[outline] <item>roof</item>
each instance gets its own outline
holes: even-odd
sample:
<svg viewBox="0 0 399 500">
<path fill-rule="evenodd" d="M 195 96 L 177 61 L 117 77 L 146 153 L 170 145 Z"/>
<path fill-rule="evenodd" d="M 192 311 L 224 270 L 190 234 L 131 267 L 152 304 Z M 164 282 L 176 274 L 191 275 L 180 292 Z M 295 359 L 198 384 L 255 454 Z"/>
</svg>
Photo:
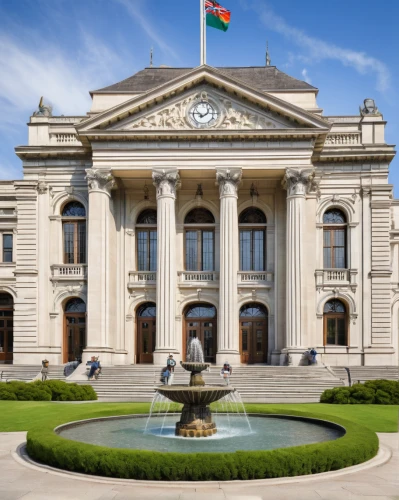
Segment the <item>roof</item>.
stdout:
<svg viewBox="0 0 399 500">
<path fill-rule="evenodd" d="M 318 90 L 306 82 L 294 78 L 279 70 L 274 66 L 265 66 L 263 67 L 220 67 L 216 69 L 234 79 L 239 80 L 248 85 L 260 91 L 285 90 Z M 168 68 L 162 67 L 156 68 L 146 68 L 120 82 L 92 92 L 135 92 L 139 93 L 148 91 L 192 71 L 193 68 Z"/>
</svg>

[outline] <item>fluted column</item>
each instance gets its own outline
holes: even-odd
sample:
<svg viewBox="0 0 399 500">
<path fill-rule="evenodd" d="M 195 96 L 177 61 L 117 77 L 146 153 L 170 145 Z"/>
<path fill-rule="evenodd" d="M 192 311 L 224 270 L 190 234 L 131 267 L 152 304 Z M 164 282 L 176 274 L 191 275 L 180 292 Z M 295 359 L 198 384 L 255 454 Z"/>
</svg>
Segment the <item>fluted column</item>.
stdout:
<svg viewBox="0 0 399 500">
<path fill-rule="evenodd" d="M 283 182 L 283 186 L 287 189 L 287 235 L 286 239 L 287 253 L 286 269 L 287 275 L 286 340 L 286 346 L 293 359 L 293 364 L 298 364 L 300 358 L 303 350 L 302 327 L 302 285 L 301 278 L 303 258 L 303 234 L 306 191 L 314 176 L 314 171 L 311 169 L 300 170 L 292 169 L 287 169 Z M 298 350 L 297 354 L 295 351 L 296 347 Z"/>
<path fill-rule="evenodd" d="M 100 355 L 101 362 L 105 365 L 112 364 L 113 342 L 112 336 L 114 335 L 116 326 L 115 320 L 115 299 L 116 295 L 115 278 L 115 253 L 114 249 L 116 237 L 115 223 L 112 214 L 111 190 L 116 187 L 116 182 L 112 174 L 108 171 L 93 169 L 86 169 L 89 194 L 88 229 L 88 247 L 87 258 L 88 266 L 86 343 L 87 347 L 84 351 L 84 363 L 92 355 Z"/>
<path fill-rule="evenodd" d="M 237 364 L 240 362 L 239 347 L 239 334 L 238 327 L 239 323 L 237 301 L 237 276 L 239 268 L 238 245 L 239 241 L 238 234 L 237 193 L 242 174 L 241 168 L 217 168 L 216 175 L 220 193 L 220 274 L 219 297 L 218 328 L 218 342 L 217 363 L 221 364 L 226 361 Z"/>
<path fill-rule="evenodd" d="M 154 364 L 165 364 L 167 353 L 176 351 L 175 313 L 176 309 L 176 233 L 175 208 L 176 190 L 179 184 L 179 175 L 177 169 L 154 169 L 152 174 L 157 196 L 157 273 L 156 296 L 156 348 L 154 354 Z"/>
</svg>

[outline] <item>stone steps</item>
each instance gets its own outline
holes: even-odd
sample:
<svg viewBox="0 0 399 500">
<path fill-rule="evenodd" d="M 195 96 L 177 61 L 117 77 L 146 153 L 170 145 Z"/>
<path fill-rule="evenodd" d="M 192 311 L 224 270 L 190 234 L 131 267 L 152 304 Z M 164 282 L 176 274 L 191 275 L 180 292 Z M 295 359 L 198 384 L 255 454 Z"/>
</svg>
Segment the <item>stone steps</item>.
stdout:
<svg viewBox="0 0 399 500">
<path fill-rule="evenodd" d="M 384 379 L 391 380 L 399 380 L 399 367 L 395 366 L 369 366 L 371 367 L 363 366 L 355 366 L 351 367 L 348 367 L 350 371 L 352 383 L 363 382 L 370 380 Z M 348 375 L 344 367 L 331 367 L 331 369 L 336 376 L 348 383 Z"/>
<path fill-rule="evenodd" d="M 229 383 L 238 390 L 244 402 L 319 402 L 320 394 L 326 389 L 344 385 L 343 381 L 336 377 L 326 367 L 284 367 L 253 366 L 249 367 L 235 367 Z M 93 381 L 79 381 L 80 384 L 89 383 L 94 387 L 100 400 L 107 401 L 151 401 L 157 386 L 160 386 L 161 366 L 136 366 L 104 366 L 100 378 Z M 211 372 L 203 372 L 203 376 L 207 385 L 224 385 L 219 373 L 219 367 L 211 367 Z M 173 381 L 173 385 L 188 385 L 190 374 L 177 365 Z"/>
<path fill-rule="evenodd" d="M 39 373 L 41 369 L 41 366 L 35 365 L 15 365 L 5 364 L 0 366 L 0 381 L 14 380 L 27 381 L 33 380 Z"/>
</svg>

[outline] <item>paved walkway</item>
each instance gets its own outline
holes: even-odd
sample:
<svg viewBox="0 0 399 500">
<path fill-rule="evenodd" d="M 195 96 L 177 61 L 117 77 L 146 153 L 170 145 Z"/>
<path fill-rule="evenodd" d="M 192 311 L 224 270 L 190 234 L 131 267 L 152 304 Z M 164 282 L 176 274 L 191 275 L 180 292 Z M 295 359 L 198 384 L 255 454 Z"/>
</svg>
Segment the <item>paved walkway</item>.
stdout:
<svg viewBox="0 0 399 500">
<path fill-rule="evenodd" d="M 201 483 L 165 484 L 130 482 L 119 480 L 97 480 L 88 476 L 78 477 L 72 474 L 60 473 L 54 470 L 41 468 L 29 463 L 21 456 L 16 453 L 17 448 L 25 441 L 26 433 L 0 433 L 0 500 L 23 500 L 79 500 L 83 499 L 98 500 L 146 499 L 187 500 L 257 500 L 264 499 L 283 500 L 287 499 L 304 500 L 337 500 L 366 498 L 370 500 L 399 499 L 399 434 L 379 434 L 382 450 L 377 461 L 380 465 L 357 466 L 349 472 L 340 471 L 313 476 L 283 480 L 266 480 L 247 482 L 211 483 Z"/>
</svg>

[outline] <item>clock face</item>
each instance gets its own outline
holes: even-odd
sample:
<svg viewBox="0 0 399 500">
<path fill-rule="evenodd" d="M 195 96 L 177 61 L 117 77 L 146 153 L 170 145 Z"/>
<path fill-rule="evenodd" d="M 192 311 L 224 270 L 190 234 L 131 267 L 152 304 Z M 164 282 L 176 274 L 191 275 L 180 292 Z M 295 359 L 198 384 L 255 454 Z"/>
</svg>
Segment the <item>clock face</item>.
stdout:
<svg viewBox="0 0 399 500">
<path fill-rule="evenodd" d="M 213 105 L 207 101 L 202 101 L 193 105 L 189 112 L 189 115 L 192 120 L 193 124 L 198 127 L 202 127 L 209 126 L 213 125 L 216 121 L 219 115 L 219 113 Z"/>
</svg>

